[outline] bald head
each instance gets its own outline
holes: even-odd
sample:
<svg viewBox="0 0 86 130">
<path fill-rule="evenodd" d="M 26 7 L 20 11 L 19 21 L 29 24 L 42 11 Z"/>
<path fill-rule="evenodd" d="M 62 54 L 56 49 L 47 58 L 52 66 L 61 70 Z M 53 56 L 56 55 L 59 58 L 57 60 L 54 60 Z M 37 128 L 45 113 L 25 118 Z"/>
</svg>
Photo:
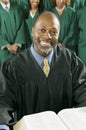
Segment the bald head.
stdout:
<svg viewBox="0 0 86 130">
<path fill-rule="evenodd" d="M 42 21 L 45 25 L 45 23 L 48 24 L 46 23 L 50 24 L 54 24 L 57 25 L 58 29 L 60 29 L 60 24 L 58 19 L 54 13 L 47 11 L 45 12 L 44 12 L 38 16 L 34 23 L 34 26 L 40 24 L 40 21 L 42 24 Z"/>
</svg>

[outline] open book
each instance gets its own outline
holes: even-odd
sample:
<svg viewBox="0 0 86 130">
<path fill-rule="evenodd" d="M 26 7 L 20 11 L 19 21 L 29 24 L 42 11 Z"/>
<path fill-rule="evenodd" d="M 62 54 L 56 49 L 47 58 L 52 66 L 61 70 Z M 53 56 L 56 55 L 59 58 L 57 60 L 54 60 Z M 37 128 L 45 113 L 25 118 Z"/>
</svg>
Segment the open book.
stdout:
<svg viewBox="0 0 86 130">
<path fill-rule="evenodd" d="M 14 130 L 86 130 L 86 107 L 80 107 L 82 108 L 78 108 L 66 109 L 62 110 L 56 115 L 57 114 L 52 111 L 47 111 L 35 114 L 25 116 L 13 126 Z"/>
</svg>

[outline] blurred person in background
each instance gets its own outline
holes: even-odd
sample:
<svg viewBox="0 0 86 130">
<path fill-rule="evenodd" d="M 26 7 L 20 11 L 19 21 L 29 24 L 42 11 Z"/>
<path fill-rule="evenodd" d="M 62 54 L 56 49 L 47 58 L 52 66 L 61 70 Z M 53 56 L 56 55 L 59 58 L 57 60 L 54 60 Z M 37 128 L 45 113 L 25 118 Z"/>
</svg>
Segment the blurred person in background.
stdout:
<svg viewBox="0 0 86 130">
<path fill-rule="evenodd" d="M 61 28 L 60 31 L 59 37 L 58 40 L 58 44 L 62 46 L 64 46 L 70 49 L 75 51 L 76 53 L 77 51 L 77 36 L 76 34 L 77 30 L 77 26 L 76 15 L 75 10 L 68 6 L 70 6 L 70 0 L 51 0 L 52 5 L 54 6 L 51 10 L 59 19 Z"/>
<path fill-rule="evenodd" d="M 86 6 L 86 0 L 71 0 L 71 5 L 70 6 L 76 10 L 76 11 L 84 6 Z"/>
<path fill-rule="evenodd" d="M 12 56 L 16 54 L 22 49 L 22 45 L 25 43 L 22 42 L 23 36 L 24 38 L 24 33 L 22 32 L 20 32 L 20 28 L 22 24 L 23 18 L 23 14 L 21 10 L 17 5 L 13 3 L 13 4 L 9 1 L 11 0 L 0 0 L 0 67 L 3 63 L 3 62 Z"/>
<path fill-rule="evenodd" d="M 41 0 L 28 0 L 28 6 L 26 10 L 25 15 L 24 26 L 25 30 L 24 30 L 26 34 L 26 39 L 27 47 L 31 45 L 33 43 L 32 30 L 33 25 L 35 20 L 39 14 L 43 12 L 44 8 L 43 7 L 43 1 Z"/>
<path fill-rule="evenodd" d="M 15 3 L 21 8 L 24 13 L 26 8 L 27 8 L 28 4 L 28 0 L 11 0 L 11 2 L 15 4 Z"/>
<path fill-rule="evenodd" d="M 78 48 L 78 55 L 84 63 L 86 67 L 86 6 L 81 7 L 83 8 L 78 9 L 77 14 L 78 28 L 79 35 Z"/>
</svg>

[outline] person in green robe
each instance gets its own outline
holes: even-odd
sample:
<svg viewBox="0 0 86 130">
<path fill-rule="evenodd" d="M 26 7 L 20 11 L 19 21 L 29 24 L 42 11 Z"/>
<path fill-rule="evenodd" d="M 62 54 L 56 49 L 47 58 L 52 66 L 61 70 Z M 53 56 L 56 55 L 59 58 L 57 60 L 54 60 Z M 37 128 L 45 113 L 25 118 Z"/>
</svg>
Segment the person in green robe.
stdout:
<svg viewBox="0 0 86 130">
<path fill-rule="evenodd" d="M 2 65 L 4 61 L 11 57 L 11 56 L 16 54 L 18 51 L 22 49 L 22 45 L 26 43 L 22 42 L 24 41 L 24 35 L 23 31 L 22 34 L 19 30 L 23 20 L 23 16 L 21 11 L 17 5 L 13 4 L 11 4 L 9 0 L 0 0 L 0 66 Z"/>
<path fill-rule="evenodd" d="M 76 11 L 86 5 L 86 0 L 71 0 L 71 5 L 70 6 L 76 10 Z"/>
<path fill-rule="evenodd" d="M 43 1 L 41 0 L 35 0 L 37 1 L 33 0 L 28 0 L 28 6 L 25 13 L 25 17 L 24 26 L 26 35 L 26 39 L 27 47 L 31 45 L 33 41 L 32 34 L 32 27 L 36 18 L 43 10 Z"/>
<path fill-rule="evenodd" d="M 78 49 L 78 55 L 85 64 L 86 66 L 86 6 L 83 7 L 77 11 L 77 19 L 78 23 L 79 35 Z"/>
<path fill-rule="evenodd" d="M 16 122 L 22 118 L 23 116 L 35 113 L 37 113 L 45 111 L 53 111 L 57 113 L 61 110 L 67 108 L 71 108 L 75 107 L 86 106 L 86 69 L 84 65 L 74 52 L 64 47 L 61 47 L 57 45 L 57 41 L 59 34 L 60 25 L 58 19 L 54 13 L 47 11 L 48 12 L 44 12 L 38 16 L 33 26 L 32 32 L 33 36 L 33 43 L 30 48 L 26 49 L 19 53 L 14 57 L 5 62 L 2 67 L 0 74 L 0 125 L 6 125 L 11 126 Z M 50 71 L 47 76 L 45 74 L 42 69 L 43 67 L 43 61 L 46 57 L 50 66 Z M 17 117 L 15 121 L 14 119 L 14 112 L 16 112 Z"/>
<path fill-rule="evenodd" d="M 45 10 L 50 10 L 52 7 L 51 1 L 49 0 L 43 0 L 43 5 Z"/>
<path fill-rule="evenodd" d="M 11 0 L 11 2 L 15 4 L 15 3 L 21 8 L 24 13 L 28 5 L 28 0 Z"/>
<path fill-rule="evenodd" d="M 61 28 L 60 31 L 58 42 L 59 45 L 63 45 L 64 46 L 75 51 L 76 53 L 77 51 L 77 38 L 75 34 L 76 34 L 77 28 L 76 14 L 75 10 L 68 6 L 70 5 L 70 0 L 54 0 L 56 1 L 51 0 L 52 5 L 54 6 L 51 10 L 59 19 Z"/>
</svg>

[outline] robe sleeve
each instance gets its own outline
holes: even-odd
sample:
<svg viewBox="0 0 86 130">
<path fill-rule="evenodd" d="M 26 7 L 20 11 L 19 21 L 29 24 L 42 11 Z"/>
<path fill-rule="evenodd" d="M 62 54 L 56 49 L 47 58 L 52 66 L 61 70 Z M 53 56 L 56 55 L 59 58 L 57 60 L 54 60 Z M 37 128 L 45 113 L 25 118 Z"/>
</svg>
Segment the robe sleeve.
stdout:
<svg viewBox="0 0 86 130">
<path fill-rule="evenodd" d="M 0 34 L 0 48 L 3 48 L 1 47 L 8 45 L 6 44 L 10 44 L 9 43 L 1 33 Z"/>
<path fill-rule="evenodd" d="M 2 28 L 2 24 L 4 23 L 1 22 L 2 20 L 1 16 L 0 19 L 0 48 L 7 45 L 8 43 L 9 45 L 8 39 L 7 41 L 6 36 L 7 35 L 3 34 L 3 31 L 6 31 L 2 29 L 5 29 L 3 28 Z"/>
<path fill-rule="evenodd" d="M 72 60 L 71 64 L 72 68 L 71 66 L 72 76 L 72 80 L 73 92 L 72 90 L 73 96 L 73 106 L 77 107 L 86 106 L 86 70 L 85 66 L 79 58 L 74 54 L 72 56 Z"/>
<path fill-rule="evenodd" d="M 14 71 L 12 69 L 11 64 L 10 66 L 7 62 L 7 64 L 4 64 L 4 70 L 2 66 L 2 71 L 0 71 L 0 124 L 11 125 L 15 122 L 15 118 L 14 114 L 16 110 L 16 96 L 15 94 L 17 89 L 15 88 L 17 87 L 15 75 Z"/>
<path fill-rule="evenodd" d="M 5 31 L 3 27 L 2 29 L 3 25 L 3 20 L 0 14 L 0 48 L 3 46 L 7 45 L 9 43 L 6 38 L 5 34 L 3 32 Z M 2 13 L 2 10 L 0 6 L 0 13 Z M 3 15 L 4 15 L 4 14 L 3 13 Z"/>
<path fill-rule="evenodd" d="M 61 43 L 65 44 L 66 47 L 72 49 L 76 44 L 75 40 L 76 36 L 75 38 L 76 34 L 77 23 L 76 18 L 76 13 L 74 11 L 71 16 L 71 18 L 70 22 L 71 20 L 70 24 L 67 34 L 64 38 L 63 42 Z"/>
<path fill-rule="evenodd" d="M 26 45 L 26 38 L 24 25 L 24 21 L 23 21 L 18 31 L 16 36 L 15 43 L 19 43 L 21 45 Z"/>
<path fill-rule="evenodd" d="M 16 10 L 15 14 L 16 22 L 17 29 L 15 38 L 14 43 L 18 43 L 22 45 L 26 43 L 25 40 L 25 33 L 23 24 L 24 22 L 24 15 L 22 11 L 20 9 L 18 5 L 17 8 L 14 10 Z"/>
</svg>

